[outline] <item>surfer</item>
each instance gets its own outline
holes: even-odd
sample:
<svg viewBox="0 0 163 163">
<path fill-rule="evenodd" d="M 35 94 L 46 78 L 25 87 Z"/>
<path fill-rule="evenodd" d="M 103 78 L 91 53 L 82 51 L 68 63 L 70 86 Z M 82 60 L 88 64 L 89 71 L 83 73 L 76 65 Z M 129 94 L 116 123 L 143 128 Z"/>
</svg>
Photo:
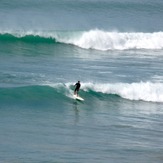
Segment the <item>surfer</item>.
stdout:
<svg viewBox="0 0 163 163">
<path fill-rule="evenodd" d="M 78 97 L 78 93 L 81 85 L 79 80 L 74 86 L 76 86 L 74 91 L 74 95 L 77 95 Z"/>
</svg>

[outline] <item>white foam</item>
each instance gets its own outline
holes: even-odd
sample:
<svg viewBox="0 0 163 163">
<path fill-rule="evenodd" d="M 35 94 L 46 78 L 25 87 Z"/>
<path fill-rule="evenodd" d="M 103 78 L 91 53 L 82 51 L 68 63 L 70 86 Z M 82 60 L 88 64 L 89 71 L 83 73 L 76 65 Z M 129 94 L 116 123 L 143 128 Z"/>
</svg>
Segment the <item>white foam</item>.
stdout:
<svg viewBox="0 0 163 163">
<path fill-rule="evenodd" d="M 138 83 L 130 83 L 132 84 L 126 83 L 106 84 L 100 84 L 86 83 L 81 85 L 83 85 L 82 88 L 86 91 L 90 90 L 89 89 L 94 91 L 103 93 L 108 94 L 115 94 L 120 96 L 123 98 L 131 100 L 139 100 L 155 102 L 163 102 L 163 83 L 157 83 L 145 82 L 142 82 Z"/>
<path fill-rule="evenodd" d="M 131 100 L 141 100 L 151 102 L 163 102 L 163 83 L 142 82 L 141 82 L 137 83 L 113 83 L 115 84 L 109 83 L 81 83 L 81 90 L 86 91 L 84 92 L 89 92 L 89 90 L 105 94 L 113 94 L 118 95 L 123 98 Z M 73 83 L 69 82 L 71 83 L 64 83 L 66 84 L 60 83 L 45 83 L 42 85 L 48 85 L 56 89 L 60 92 L 64 92 L 65 95 L 72 98 L 73 97 L 73 93 L 72 86 L 73 86 L 75 82 Z"/>
<path fill-rule="evenodd" d="M 82 48 L 88 49 L 105 50 L 119 50 L 138 49 L 163 49 L 163 32 L 147 33 L 128 33 L 112 32 L 108 32 L 100 30 L 89 30 L 91 31 L 83 32 L 80 37 L 65 38 L 64 39 L 58 38 L 58 41 L 71 44 L 78 46 Z"/>
</svg>

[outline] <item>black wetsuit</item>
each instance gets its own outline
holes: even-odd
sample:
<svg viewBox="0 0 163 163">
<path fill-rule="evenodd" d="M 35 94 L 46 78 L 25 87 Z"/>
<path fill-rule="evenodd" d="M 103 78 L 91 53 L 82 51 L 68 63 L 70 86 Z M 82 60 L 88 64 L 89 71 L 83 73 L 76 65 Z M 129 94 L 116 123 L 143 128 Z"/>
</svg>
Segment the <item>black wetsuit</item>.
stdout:
<svg viewBox="0 0 163 163">
<path fill-rule="evenodd" d="M 77 83 L 76 82 L 75 87 L 76 85 L 75 92 L 79 91 L 81 85 L 79 84 L 81 83 Z"/>
</svg>

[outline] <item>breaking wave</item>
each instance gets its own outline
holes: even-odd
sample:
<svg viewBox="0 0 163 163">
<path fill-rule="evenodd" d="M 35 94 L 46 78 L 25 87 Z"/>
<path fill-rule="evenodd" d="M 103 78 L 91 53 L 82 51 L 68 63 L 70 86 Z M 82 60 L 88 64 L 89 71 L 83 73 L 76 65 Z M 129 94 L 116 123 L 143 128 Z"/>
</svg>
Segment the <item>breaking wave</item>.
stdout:
<svg viewBox="0 0 163 163">
<path fill-rule="evenodd" d="M 84 90 L 89 92 L 89 90 L 93 90 L 93 91 L 102 93 L 107 94 L 112 94 L 117 95 L 123 98 L 130 100 L 141 100 L 151 102 L 163 102 L 163 83 L 157 83 L 145 82 L 142 82 L 138 83 L 124 83 L 106 84 L 91 84 L 93 83 L 84 84 L 83 87 Z"/>
<path fill-rule="evenodd" d="M 141 83 L 117 83 L 113 84 L 109 83 L 108 84 L 92 83 L 82 83 L 82 86 L 80 91 L 80 95 L 85 98 L 86 102 L 87 98 L 91 100 L 92 96 L 97 96 L 97 98 L 101 96 L 101 94 L 104 99 L 100 98 L 100 100 L 107 100 L 108 96 L 112 96 L 115 95 L 114 98 L 121 98 L 129 100 L 135 100 L 139 101 L 140 100 L 148 102 L 163 102 L 163 83 L 139 82 Z M 28 101 L 33 100 L 44 100 L 48 99 L 53 101 L 55 98 L 58 102 L 59 101 L 67 100 L 73 98 L 74 83 L 65 83 L 67 84 L 60 83 L 57 83 L 53 84 L 46 84 L 34 86 L 28 86 L 12 88 L 0 88 L 1 93 L 0 96 L 0 100 L 4 101 L 5 99 L 8 101 L 11 99 L 21 100 L 23 99 Z"/>
<path fill-rule="evenodd" d="M 111 32 L 95 29 L 97 30 L 83 31 L 25 31 L 1 31 L 0 34 L 0 41 L 23 41 L 31 43 L 33 42 L 54 43 L 58 43 L 69 44 L 77 46 L 81 48 L 88 49 L 103 50 L 101 51 L 112 50 L 121 50 L 140 49 L 144 49 L 159 50 L 163 49 L 163 32 L 145 33 L 135 32 L 124 32 L 126 33 L 118 32 Z"/>
<path fill-rule="evenodd" d="M 110 95 L 117 95 L 114 97 L 119 97 L 130 100 L 140 100 L 150 102 L 163 102 L 163 83 L 142 82 L 141 82 L 139 83 L 114 83 L 116 84 L 109 83 L 105 84 L 101 83 L 82 83 L 81 92 L 82 93 L 86 96 L 91 94 L 91 92 L 94 92 L 97 96 L 97 94 Z M 64 90 L 64 94 L 71 97 L 72 93 L 73 93 L 72 88 L 73 90 L 73 83 L 68 83 L 64 84 L 50 84 L 50 86 L 58 90 Z"/>
</svg>

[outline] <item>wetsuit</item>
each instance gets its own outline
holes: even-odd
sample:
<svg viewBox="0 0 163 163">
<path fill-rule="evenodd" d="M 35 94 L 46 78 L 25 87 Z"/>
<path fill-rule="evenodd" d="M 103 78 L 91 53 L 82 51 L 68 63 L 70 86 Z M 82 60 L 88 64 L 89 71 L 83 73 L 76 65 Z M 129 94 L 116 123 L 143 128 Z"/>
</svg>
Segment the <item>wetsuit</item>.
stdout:
<svg viewBox="0 0 163 163">
<path fill-rule="evenodd" d="M 75 84 L 76 87 L 74 93 L 75 91 L 75 93 L 79 91 L 81 84 L 79 82 Z"/>
</svg>

